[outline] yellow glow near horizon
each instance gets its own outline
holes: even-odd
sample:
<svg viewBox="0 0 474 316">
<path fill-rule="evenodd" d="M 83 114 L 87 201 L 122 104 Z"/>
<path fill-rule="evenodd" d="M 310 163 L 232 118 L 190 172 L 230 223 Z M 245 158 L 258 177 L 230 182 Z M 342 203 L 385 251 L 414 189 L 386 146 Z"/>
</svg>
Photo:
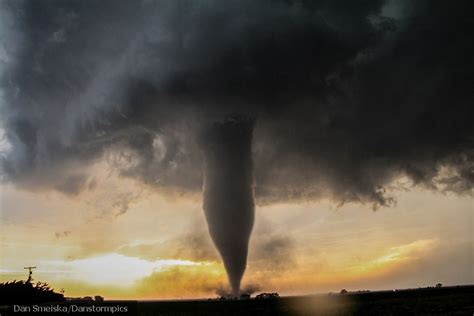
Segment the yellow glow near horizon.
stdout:
<svg viewBox="0 0 474 316">
<path fill-rule="evenodd" d="M 436 239 L 430 239 L 426 240 L 420 240 L 390 248 L 383 254 L 371 260 L 353 265 L 350 269 L 350 276 L 355 277 L 362 277 L 368 275 L 374 275 L 378 273 L 386 273 L 404 264 L 409 264 L 413 261 L 430 255 L 432 251 L 436 246 L 438 242 Z"/>
<path fill-rule="evenodd" d="M 187 260 L 182 260 L 174 259 L 150 261 L 114 253 L 110 253 L 99 256 L 81 259 L 67 261 L 59 260 L 46 260 L 39 263 L 41 267 L 40 272 L 50 272 L 55 271 L 63 273 L 71 278 L 86 279 L 88 283 L 99 285 L 110 284 L 110 285 L 131 286 L 135 282 L 150 275 L 155 271 L 159 271 L 165 268 L 177 266 L 185 266 L 202 265 L 206 263 L 198 263 Z"/>
</svg>

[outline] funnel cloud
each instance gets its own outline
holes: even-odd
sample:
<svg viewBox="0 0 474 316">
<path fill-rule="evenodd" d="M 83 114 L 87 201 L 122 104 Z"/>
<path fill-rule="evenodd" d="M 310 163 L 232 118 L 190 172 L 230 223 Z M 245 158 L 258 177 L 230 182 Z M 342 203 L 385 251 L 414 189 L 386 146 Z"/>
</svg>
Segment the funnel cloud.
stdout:
<svg viewBox="0 0 474 316">
<path fill-rule="evenodd" d="M 239 295 L 241 279 L 245 271 L 248 251 L 249 240 L 254 223 L 254 208 L 252 146 L 253 120 L 245 117 L 232 116 L 223 121 L 215 123 L 205 132 L 201 141 L 205 161 L 204 180 L 203 205 L 208 225 L 210 235 L 222 258 L 227 272 L 233 295 Z"/>
</svg>

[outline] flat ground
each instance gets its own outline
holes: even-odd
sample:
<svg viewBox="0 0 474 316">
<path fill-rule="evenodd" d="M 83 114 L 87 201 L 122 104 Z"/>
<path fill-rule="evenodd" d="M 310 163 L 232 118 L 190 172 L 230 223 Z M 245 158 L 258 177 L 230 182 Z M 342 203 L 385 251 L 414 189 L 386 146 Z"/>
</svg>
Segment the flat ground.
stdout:
<svg viewBox="0 0 474 316">
<path fill-rule="evenodd" d="M 362 293 L 334 294 L 324 294 L 311 296 L 291 297 L 285 297 L 273 300 L 259 300 L 255 299 L 242 301 L 197 301 L 175 302 L 139 302 L 138 307 L 139 315 L 283 315 L 465 315 L 474 316 L 474 286 L 436 288 Z"/>
<path fill-rule="evenodd" d="M 286 297 L 275 299 L 227 300 L 152 301 L 126 302 L 109 301 L 102 303 L 97 303 L 96 306 L 127 306 L 128 313 L 118 312 L 88 313 L 92 315 L 158 315 L 169 316 L 204 315 L 256 315 L 261 316 L 272 315 L 465 315 L 474 316 L 474 285 L 451 287 L 415 289 L 375 292 L 364 292 L 341 294 L 323 294 L 310 296 Z M 28 313 L 13 312 L 12 307 L 0 309 L 1 315 L 24 315 Z M 60 306 L 89 306 L 93 303 L 76 302 L 60 303 Z M 86 315 L 76 311 L 68 313 L 74 315 Z M 47 314 L 62 315 L 61 311 Z M 36 315 L 40 313 L 30 313 Z"/>
</svg>

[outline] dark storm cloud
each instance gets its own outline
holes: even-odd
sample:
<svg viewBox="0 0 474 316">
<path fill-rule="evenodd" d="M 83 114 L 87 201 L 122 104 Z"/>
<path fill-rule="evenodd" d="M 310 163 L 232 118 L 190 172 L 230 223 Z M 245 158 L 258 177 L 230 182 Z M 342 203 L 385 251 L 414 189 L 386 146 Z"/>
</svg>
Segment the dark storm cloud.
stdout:
<svg viewBox="0 0 474 316">
<path fill-rule="evenodd" d="M 74 175 L 71 175 L 63 179 L 62 180 L 55 188 L 56 190 L 68 195 L 75 195 L 82 191 L 83 189 L 86 185 L 87 180 L 87 176 L 84 174 L 78 174 Z"/>
<path fill-rule="evenodd" d="M 104 159 L 124 176 L 136 178 L 157 187 L 183 191 L 200 191 L 202 182 L 202 158 L 194 136 L 211 123 L 235 112 L 257 118 L 254 134 L 255 189 L 258 204 L 329 197 L 340 203 L 348 201 L 371 202 L 374 206 L 389 205 L 393 202 L 386 188 L 397 176 L 406 175 L 417 185 L 437 190 L 471 193 L 474 181 L 472 63 L 473 45 L 468 32 L 473 26 L 469 1 L 362 1 L 122 1 L 2 1 L 2 31 L 2 66 L 1 124 L 10 149 L 1 155 L 2 174 L 6 180 L 31 189 L 58 189 L 69 194 L 77 194 L 87 187 L 87 166 Z"/>
</svg>

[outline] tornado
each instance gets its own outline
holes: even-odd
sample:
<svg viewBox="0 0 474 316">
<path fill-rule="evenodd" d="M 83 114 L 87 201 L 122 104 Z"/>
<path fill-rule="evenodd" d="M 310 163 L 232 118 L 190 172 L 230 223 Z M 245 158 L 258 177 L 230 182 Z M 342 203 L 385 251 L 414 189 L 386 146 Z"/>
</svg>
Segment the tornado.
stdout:
<svg viewBox="0 0 474 316">
<path fill-rule="evenodd" d="M 249 240 L 253 228 L 255 208 L 253 186 L 252 138 L 254 124 L 254 120 L 247 117 L 233 116 L 212 124 L 204 133 L 201 144 L 204 160 L 203 207 L 210 235 L 223 261 L 233 295 L 236 296 L 240 294 L 240 283 L 246 268 Z"/>
</svg>

